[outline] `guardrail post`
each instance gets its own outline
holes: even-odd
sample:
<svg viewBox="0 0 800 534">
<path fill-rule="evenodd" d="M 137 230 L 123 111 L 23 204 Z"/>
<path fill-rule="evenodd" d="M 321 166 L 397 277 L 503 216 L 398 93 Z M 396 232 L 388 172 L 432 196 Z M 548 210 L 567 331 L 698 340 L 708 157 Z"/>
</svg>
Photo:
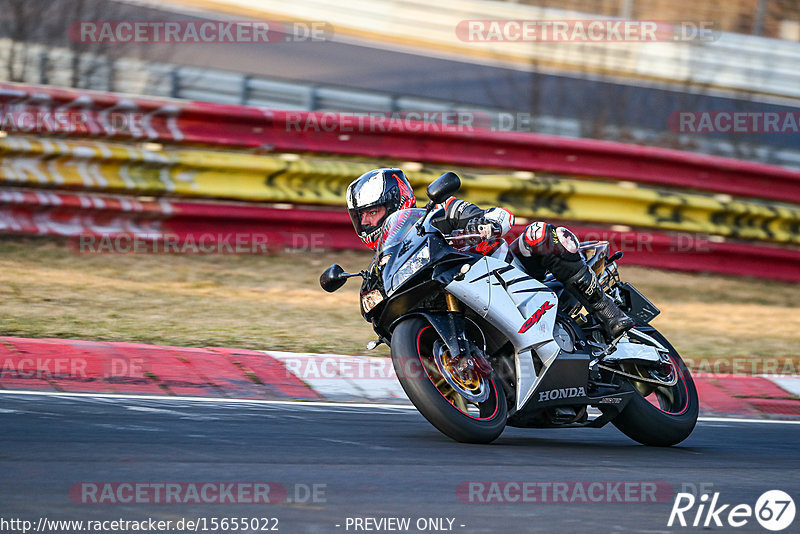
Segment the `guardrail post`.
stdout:
<svg viewBox="0 0 800 534">
<path fill-rule="evenodd" d="M 106 57 L 106 65 L 108 70 L 107 79 L 107 92 L 114 92 L 116 84 L 116 61 L 115 61 L 108 57 Z"/>
<path fill-rule="evenodd" d="M 175 98 L 179 98 L 180 92 L 180 77 L 179 68 L 175 68 L 170 71 L 170 97 Z"/>
<path fill-rule="evenodd" d="M 317 107 L 318 97 L 317 91 L 318 87 L 314 85 L 309 88 L 309 92 L 307 101 L 306 106 L 309 111 L 316 111 Z"/>
<path fill-rule="evenodd" d="M 766 12 L 766 8 L 767 0 L 758 0 L 756 8 L 754 25 L 753 30 L 753 35 L 758 36 L 762 36 L 764 32 L 764 25 Z"/>
<path fill-rule="evenodd" d="M 250 96 L 250 82 L 253 77 L 249 75 L 245 75 L 242 79 L 241 87 L 240 100 L 240 105 L 245 105 L 248 103 Z"/>
<path fill-rule="evenodd" d="M 48 78 L 49 60 L 48 51 L 43 51 L 39 53 L 38 72 L 39 83 L 43 85 L 47 85 L 49 83 Z"/>
</svg>

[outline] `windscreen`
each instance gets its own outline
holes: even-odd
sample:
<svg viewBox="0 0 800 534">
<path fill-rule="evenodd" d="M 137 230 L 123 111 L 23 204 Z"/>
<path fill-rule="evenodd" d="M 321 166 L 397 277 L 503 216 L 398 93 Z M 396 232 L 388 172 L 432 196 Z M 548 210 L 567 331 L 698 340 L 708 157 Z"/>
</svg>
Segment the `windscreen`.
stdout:
<svg viewBox="0 0 800 534">
<path fill-rule="evenodd" d="M 380 250 L 390 247 L 403 241 L 410 231 L 414 230 L 416 223 L 426 214 L 424 209 L 413 208 L 411 209 L 399 210 L 388 217 L 383 226 L 380 244 L 378 248 Z"/>
</svg>

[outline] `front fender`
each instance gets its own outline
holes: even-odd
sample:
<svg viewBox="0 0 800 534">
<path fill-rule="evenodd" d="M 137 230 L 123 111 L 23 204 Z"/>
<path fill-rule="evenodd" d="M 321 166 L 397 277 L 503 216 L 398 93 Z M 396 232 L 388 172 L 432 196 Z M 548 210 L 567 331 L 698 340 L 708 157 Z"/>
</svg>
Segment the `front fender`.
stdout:
<svg viewBox="0 0 800 534">
<path fill-rule="evenodd" d="M 465 333 L 466 327 L 464 317 L 458 314 L 450 312 L 442 312 L 414 311 L 402 316 L 394 321 L 390 327 L 391 332 L 402 321 L 412 317 L 422 317 L 428 321 L 443 341 L 452 355 L 464 354 L 468 354 L 468 344 Z"/>
</svg>

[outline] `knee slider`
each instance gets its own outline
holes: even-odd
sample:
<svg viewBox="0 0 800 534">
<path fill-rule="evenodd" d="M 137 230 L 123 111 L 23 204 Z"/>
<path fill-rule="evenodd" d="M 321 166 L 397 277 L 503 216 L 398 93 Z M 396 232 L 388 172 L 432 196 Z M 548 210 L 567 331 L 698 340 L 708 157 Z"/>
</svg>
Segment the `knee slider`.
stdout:
<svg viewBox="0 0 800 534">
<path fill-rule="evenodd" d="M 555 230 L 555 232 L 558 243 L 557 248 L 559 252 L 571 254 L 577 254 L 578 252 L 580 243 L 577 237 L 568 228 L 559 226 Z"/>
</svg>

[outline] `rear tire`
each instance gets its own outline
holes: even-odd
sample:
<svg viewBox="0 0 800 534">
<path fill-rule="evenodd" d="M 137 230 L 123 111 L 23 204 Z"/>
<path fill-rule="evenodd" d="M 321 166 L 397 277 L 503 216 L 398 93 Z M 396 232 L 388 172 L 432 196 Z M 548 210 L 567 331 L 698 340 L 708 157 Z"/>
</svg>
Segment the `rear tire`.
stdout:
<svg viewBox="0 0 800 534">
<path fill-rule="evenodd" d="M 641 394 L 638 390 L 634 392 L 631 400 L 622 412 L 612 422 L 616 427 L 633 440 L 648 446 L 670 446 L 680 443 L 690 435 L 696 424 L 699 411 L 699 404 L 697 391 L 689 371 L 676 350 L 656 329 L 644 331 L 670 351 L 670 357 L 678 371 L 678 381 L 673 399 L 681 399 L 674 408 L 657 407 Z"/>
<path fill-rule="evenodd" d="M 491 443 L 504 431 L 507 417 L 507 406 L 501 383 L 494 373 L 488 378 L 490 390 L 488 399 L 480 404 L 472 415 L 455 406 L 434 383 L 435 373 L 435 364 L 426 366 L 426 360 L 433 361 L 432 346 L 433 341 L 440 338 L 428 322 L 419 317 L 412 317 L 401 322 L 393 331 L 391 345 L 391 353 L 394 367 L 402 387 L 416 408 L 437 429 L 454 440 L 465 443 Z"/>
</svg>

